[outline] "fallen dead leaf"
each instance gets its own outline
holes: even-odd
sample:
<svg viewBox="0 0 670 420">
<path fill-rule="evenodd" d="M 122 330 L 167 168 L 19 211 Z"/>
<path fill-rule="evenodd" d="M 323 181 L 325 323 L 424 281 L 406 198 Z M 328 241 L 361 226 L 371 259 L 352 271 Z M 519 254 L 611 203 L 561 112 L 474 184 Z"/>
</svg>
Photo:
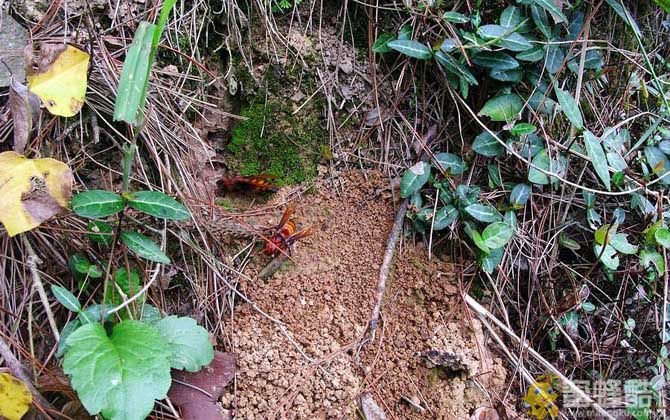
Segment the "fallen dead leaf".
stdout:
<svg viewBox="0 0 670 420">
<path fill-rule="evenodd" d="M 228 420 L 233 418 L 231 412 L 222 408 L 218 402 L 229 382 L 233 379 L 236 369 L 235 356 L 231 353 L 225 353 L 216 351 L 212 363 L 197 372 L 190 372 L 178 370 L 173 370 L 173 384 L 168 394 L 171 401 L 181 408 L 182 416 L 184 420 L 206 419 L 211 420 Z"/>
<path fill-rule="evenodd" d="M 480 407 L 471 415 L 470 420 L 499 420 L 500 417 L 495 409 L 487 407 Z"/>
<path fill-rule="evenodd" d="M 10 151 L 0 153 L 0 209 L 0 221 L 11 236 L 30 230 L 38 226 L 44 221 L 57 214 L 67 207 L 71 192 L 73 177 L 70 168 L 65 164 L 57 160 L 48 158 L 31 160 L 15 152 Z"/>
<path fill-rule="evenodd" d="M 68 117 L 76 115 L 83 105 L 87 87 L 87 75 L 90 58 L 88 54 L 70 45 L 41 43 L 40 52 L 37 62 L 37 69 L 29 69 L 28 82 L 30 90 L 40 97 L 50 112 L 55 115 Z"/>
<path fill-rule="evenodd" d="M 7 373 L 0 373 L 0 418 L 5 418 L 8 420 L 20 420 L 28 410 L 32 401 L 32 395 L 23 382 L 15 378 L 11 375 Z"/>
<path fill-rule="evenodd" d="M 12 78 L 9 91 L 9 107 L 12 115 L 14 135 L 14 150 L 18 153 L 23 153 L 30 136 L 34 123 L 38 121 L 40 110 L 40 105 L 39 98 L 30 92 L 26 86 Z"/>
</svg>

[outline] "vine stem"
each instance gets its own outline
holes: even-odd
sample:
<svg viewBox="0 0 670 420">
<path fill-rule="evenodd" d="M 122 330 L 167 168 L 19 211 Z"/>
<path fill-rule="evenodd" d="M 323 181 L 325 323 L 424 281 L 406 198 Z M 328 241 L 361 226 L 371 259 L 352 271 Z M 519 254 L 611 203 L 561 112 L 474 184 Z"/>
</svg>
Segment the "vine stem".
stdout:
<svg viewBox="0 0 670 420">
<path fill-rule="evenodd" d="M 24 246 L 28 254 L 26 260 L 26 264 L 32 275 L 33 285 L 37 291 L 45 310 L 50 327 L 57 341 L 60 340 L 60 337 L 56 323 L 52 312 L 49 303 L 37 266 L 42 263 L 42 260 L 38 257 L 27 238 L 25 235 L 21 235 Z"/>
</svg>

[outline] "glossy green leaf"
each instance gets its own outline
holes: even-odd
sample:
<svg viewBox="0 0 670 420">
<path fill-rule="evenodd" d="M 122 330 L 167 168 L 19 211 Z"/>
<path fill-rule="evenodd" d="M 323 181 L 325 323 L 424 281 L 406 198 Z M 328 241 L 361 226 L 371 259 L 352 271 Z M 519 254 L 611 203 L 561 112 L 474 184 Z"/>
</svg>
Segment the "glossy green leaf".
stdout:
<svg viewBox="0 0 670 420">
<path fill-rule="evenodd" d="M 71 206 L 73 211 L 79 216 L 89 218 L 100 218 L 109 216 L 117 213 L 121 211 L 125 208 L 125 202 L 119 194 L 104 190 L 89 190 L 75 195 L 71 200 Z"/>
<path fill-rule="evenodd" d="M 467 213 L 476 220 L 486 223 L 499 222 L 502 220 L 502 217 L 498 211 L 493 207 L 489 205 L 484 205 L 476 203 L 470 205 L 465 208 L 466 213 Z"/>
<path fill-rule="evenodd" d="M 190 214 L 186 207 L 171 197 L 161 192 L 155 191 L 140 191 L 130 195 L 128 202 L 129 206 L 144 213 L 160 218 L 174 220 L 184 220 L 190 218 Z"/>
<path fill-rule="evenodd" d="M 411 40 L 412 36 L 413 29 L 411 25 L 407 24 L 404 24 L 400 29 L 398 35 L 398 40 Z"/>
<path fill-rule="evenodd" d="M 568 119 L 577 129 L 581 130 L 584 128 L 582 115 L 578 104 L 574 98 L 570 93 L 559 88 L 555 85 L 554 89 L 559 103 L 561 107 L 561 109 Z"/>
<path fill-rule="evenodd" d="M 623 233 L 614 233 L 609 243 L 614 249 L 621 253 L 631 255 L 636 254 L 638 250 L 638 247 L 629 243 L 627 235 Z"/>
<path fill-rule="evenodd" d="M 479 66 L 497 70 L 509 70 L 518 68 L 520 66 L 518 61 L 508 54 L 503 52 L 482 52 L 472 57 L 472 62 Z"/>
<path fill-rule="evenodd" d="M 194 319 L 187 317 L 167 316 L 154 325 L 163 338 L 169 345 L 171 352 L 170 362 L 173 369 L 186 370 L 190 372 L 194 372 L 209 364 L 212 360 L 214 354 L 212 345 L 209 339 L 209 333 L 205 329 L 198 325 Z"/>
<path fill-rule="evenodd" d="M 523 18 L 521 11 L 518 7 L 513 6 L 509 6 L 505 9 L 504 9 L 500 17 L 500 25 L 508 29 L 513 28 L 517 26 L 522 22 Z"/>
<path fill-rule="evenodd" d="M 452 175 L 459 175 L 465 172 L 467 168 L 467 165 L 460 156 L 450 153 L 443 153 L 445 152 L 436 154 L 434 159 L 436 163 L 443 171 L 448 173 Z"/>
<path fill-rule="evenodd" d="M 77 313 L 81 310 L 81 305 L 76 296 L 68 290 L 63 287 L 55 285 L 51 285 L 51 290 L 54 295 L 58 301 L 60 303 L 66 308 L 71 311 Z"/>
<path fill-rule="evenodd" d="M 473 229 L 472 234 L 472 239 L 475 245 L 482 251 L 486 253 L 490 253 L 491 249 L 487 246 L 479 231 Z"/>
<path fill-rule="evenodd" d="M 443 14 L 443 18 L 448 22 L 462 24 L 467 23 L 471 20 L 470 19 L 469 17 L 463 14 L 456 12 L 452 11 L 448 11 Z"/>
<path fill-rule="evenodd" d="M 487 273 L 491 274 L 500 263 L 502 260 L 504 253 L 504 248 L 499 248 L 497 249 L 493 249 L 488 253 L 483 252 L 479 253 L 477 257 L 479 266 Z"/>
<path fill-rule="evenodd" d="M 394 50 L 410 57 L 423 60 L 427 60 L 431 58 L 433 54 L 431 49 L 424 44 L 420 42 L 413 40 L 401 40 L 396 40 L 387 42 L 388 47 Z"/>
<path fill-rule="evenodd" d="M 547 149 L 543 149 L 533 158 L 531 162 L 534 166 L 529 169 L 528 180 L 532 183 L 541 185 L 545 185 L 549 184 L 550 180 L 548 175 L 541 171 L 535 168 L 537 167 L 544 170 L 549 172 L 551 163 L 550 158 L 546 150 Z"/>
<path fill-rule="evenodd" d="M 584 132 L 584 139 L 588 157 L 591 159 L 591 162 L 597 174 L 603 182 L 608 191 L 611 189 L 611 179 L 608 167 L 608 163 L 602 144 L 598 138 L 589 131 L 588 130 Z"/>
<path fill-rule="evenodd" d="M 647 146 L 644 150 L 644 155 L 647 162 L 656 176 L 662 179 L 661 182 L 664 184 L 670 184 L 670 161 L 666 155 L 657 147 L 653 146 Z"/>
<path fill-rule="evenodd" d="M 122 231 L 120 236 L 122 240 L 130 250 L 140 257 L 152 261 L 160 263 L 169 264 L 170 260 L 163 252 L 158 245 L 149 238 L 136 232 L 130 231 Z"/>
<path fill-rule="evenodd" d="M 531 4 L 531 16 L 533 21 L 538 29 L 542 32 L 546 39 L 551 40 L 553 35 L 552 32 L 552 27 L 549 22 L 546 11 L 542 8 L 535 4 Z"/>
<path fill-rule="evenodd" d="M 656 230 L 655 229 L 654 235 L 655 241 L 661 246 L 667 249 L 670 249 L 670 231 L 666 228 L 661 228 Z"/>
<path fill-rule="evenodd" d="M 477 153 L 489 157 L 495 157 L 500 155 L 503 153 L 504 149 L 498 140 L 492 135 L 486 131 L 478 135 L 475 139 L 472 145 L 472 149 Z"/>
<path fill-rule="evenodd" d="M 115 103 L 114 116 L 114 121 L 124 121 L 130 124 L 135 124 L 138 120 L 138 113 L 143 108 L 146 97 L 146 87 L 148 84 L 151 66 L 152 48 L 153 40 L 157 29 L 156 25 L 146 22 L 140 22 L 139 25 L 125 59 L 119 84 L 119 88 Z"/>
<path fill-rule="evenodd" d="M 400 188 L 401 196 L 402 198 L 408 197 L 422 188 L 428 180 L 431 172 L 431 166 L 426 162 L 421 161 L 406 170 L 401 180 Z"/>
<path fill-rule="evenodd" d="M 447 227 L 453 223 L 458 217 L 458 212 L 456 208 L 452 205 L 448 205 L 438 210 L 435 214 L 433 222 L 432 224 L 433 230 L 438 231 L 443 229 Z"/>
<path fill-rule="evenodd" d="M 475 77 L 464 64 L 447 54 L 442 51 L 438 51 L 435 55 L 436 60 L 445 70 L 454 75 L 465 80 L 468 84 L 473 85 L 479 85 Z"/>
<path fill-rule="evenodd" d="M 528 123 L 516 123 L 510 130 L 510 134 L 517 136 L 526 135 L 534 133 L 537 129 L 537 127 L 532 124 Z"/>
<path fill-rule="evenodd" d="M 546 56 L 545 65 L 548 72 L 552 74 L 556 74 L 561 68 L 565 59 L 565 54 L 563 50 L 560 46 L 556 45 L 547 45 L 546 48 Z"/>
<path fill-rule="evenodd" d="M 537 46 L 530 49 L 519 53 L 514 57 L 518 60 L 529 62 L 539 62 L 545 58 L 545 48 L 541 46 Z"/>
<path fill-rule="evenodd" d="M 498 70 L 492 69 L 489 73 L 489 77 L 492 79 L 507 83 L 514 83 L 514 84 L 518 83 L 522 80 L 523 72 L 521 69 L 505 70 Z"/>
<path fill-rule="evenodd" d="M 148 416 L 154 406 L 154 400 L 165 398 L 171 385 L 170 364 L 171 351 L 169 346 L 154 327 L 138 321 L 127 320 L 115 325 L 112 334 L 108 337 L 104 327 L 98 323 L 91 323 L 80 327 L 67 338 L 67 349 L 63 364 L 63 371 L 71 377 L 71 384 L 85 408 L 92 416 L 101 413 L 108 420 L 142 420 Z"/>
<path fill-rule="evenodd" d="M 605 245 L 603 251 L 603 245 L 595 244 L 594 247 L 594 252 L 595 254 L 605 266 L 611 270 L 616 270 L 619 265 L 619 257 L 618 257 L 615 249 L 609 245 Z"/>
<path fill-rule="evenodd" d="M 382 33 L 374 43 L 372 48 L 373 52 L 380 53 L 387 53 L 393 51 L 387 44 L 391 41 L 395 40 L 396 36 L 392 34 L 388 33 Z"/>
<path fill-rule="evenodd" d="M 495 97 L 487 101 L 483 108 L 479 111 L 478 115 L 488 116 L 493 121 L 511 121 L 515 120 L 523 108 L 523 100 L 516 94 L 511 93 L 509 94 L 503 94 Z"/>
<path fill-rule="evenodd" d="M 56 357 L 58 358 L 62 357 L 65 353 L 68 347 L 66 343 L 69 336 L 77 329 L 82 325 L 79 319 L 75 319 L 68 322 L 63 328 L 60 333 L 60 336 L 56 353 Z"/>
<path fill-rule="evenodd" d="M 87 232 L 87 236 L 93 241 L 108 246 L 112 244 L 113 238 L 113 232 L 112 227 L 108 224 L 104 222 L 94 220 L 88 223 L 86 228 Z"/>
<path fill-rule="evenodd" d="M 639 255 L 641 264 L 646 268 L 649 268 L 652 264 L 659 275 L 664 274 L 665 270 L 665 261 L 663 257 L 659 252 L 652 248 L 646 248 L 641 250 Z"/>
<path fill-rule="evenodd" d="M 515 32 L 510 32 L 510 29 L 500 25 L 485 25 L 478 28 L 477 33 L 481 38 L 488 40 L 495 40 L 496 44 L 508 50 L 517 52 L 524 51 L 531 49 L 533 46 L 525 37 Z"/>
<path fill-rule="evenodd" d="M 553 0 L 533 0 L 533 3 L 541 7 L 554 16 L 554 18 L 564 23 L 568 24 L 568 19 L 562 11 L 556 4 Z"/>
<path fill-rule="evenodd" d="M 514 208 L 518 209 L 523 207 L 529 199 L 531 192 L 531 187 L 526 184 L 517 184 L 512 190 L 510 197 L 510 202 Z"/>
<path fill-rule="evenodd" d="M 496 249 L 504 247 L 514 235 L 514 229 L 506 223 L 502 222 L 496 222 L 487 226 L 482 233 L 482 238 L 486 246 L 490 249 Z"/>
</svg>

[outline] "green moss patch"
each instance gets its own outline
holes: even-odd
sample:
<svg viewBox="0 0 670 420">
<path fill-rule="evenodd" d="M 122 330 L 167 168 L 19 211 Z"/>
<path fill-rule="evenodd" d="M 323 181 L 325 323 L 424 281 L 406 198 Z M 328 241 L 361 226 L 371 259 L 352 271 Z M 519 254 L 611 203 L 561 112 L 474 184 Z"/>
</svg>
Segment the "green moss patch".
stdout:
<svg viewBox="0 0 670 420">
<path fill-rule="evenodd" d="M 229 163 L 231 170 L 242 175 L 272 174 L 277 177 L 277 184 L 283 185 L 300 183 L 314 178 L 317 173 L 317 162 L 321 155 L 321 147 L 327 140 L 326 132 L 320 126 L 320 122 L 316 113 L 306 113 L 302 115 L 293 115 L 290 103 L 271 101 L 266 104 L 253 104 L 242 111 L 241 115 L 247 119 L 239 122 L 234 128 L 228 150 L 230 154 Z"/>
</svg>

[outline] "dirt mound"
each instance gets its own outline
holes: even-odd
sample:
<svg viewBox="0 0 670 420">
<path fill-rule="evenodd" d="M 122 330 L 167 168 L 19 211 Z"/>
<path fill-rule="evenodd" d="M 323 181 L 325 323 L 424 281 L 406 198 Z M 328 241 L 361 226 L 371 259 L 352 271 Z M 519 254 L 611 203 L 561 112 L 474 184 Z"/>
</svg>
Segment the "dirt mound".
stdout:
<svg viewBox="0 0 670 420">
<path fill-rule="evenodd" d="M 247 304 L 237 306 L 234 322 L 234 343 L 240 366 L 235 393 L 224 397 L 224 403 L 235 411 L 239 419 L 291 418 L 296 419 L 355 418 L 360 394 L 368 390 L 390 418 L 424 418 L 465 419 L 478 407 L 492 405 L 490 398 L 502 388 L 507 375 L 501 361 L 487 352 L 479 323 L 467 318 L 458 299 L 457 279 L 450 264 L 437 260 L 428 262 L 424 248 L 404 242 L 398 250 L 383 309 L 383 322 L 375 341 L 363 351 L 360 368 L 354 363 L 353 346 L 365 327 L 372 309 L 379 268 L 395 211 L 391 202 L 374 193 L 389 183 L 378 174 L 355 172 L 337 179 L 334 186 L 323 182 L 317 186 L 317 194 L 307 195 L 298 203 L 297 220 L 303 226 L 314 224 L 321 228 L 316 235 L 299 243 L 292 254 L 293 261 L 266 282 L 244 281 L 240 286 L 261 309 L 283 321 L 294 339 L 315 362 L 311 363 L 277 328 Z"/>
</svg>

